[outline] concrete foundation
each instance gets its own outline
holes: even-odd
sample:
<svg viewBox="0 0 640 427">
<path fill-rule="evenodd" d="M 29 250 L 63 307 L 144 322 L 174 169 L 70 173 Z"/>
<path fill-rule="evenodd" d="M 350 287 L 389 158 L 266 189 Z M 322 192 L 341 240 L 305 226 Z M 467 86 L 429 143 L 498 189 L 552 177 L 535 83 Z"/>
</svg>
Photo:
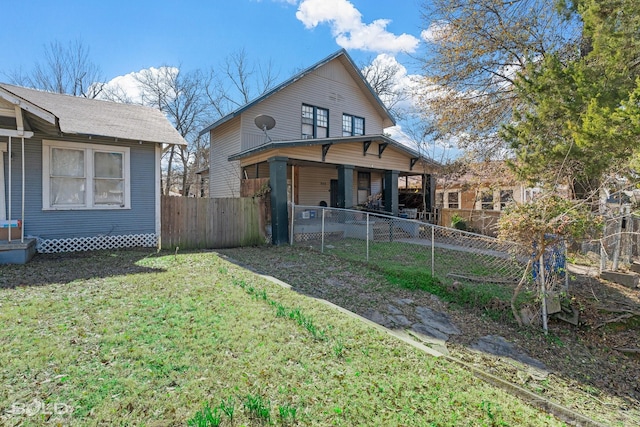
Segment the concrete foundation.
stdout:
<svg viewBox="0 0 640 427">
<path fill-rule="evenodd" d="M 601 278 L 624 286 L 630 288 L 636 288 L 640 282 L 640 278 L 637 274 L 633 274 L 609 271 L 602 271 L 600 275 Z"/>
<path fill-rule="evenodd" d="M 11 244 L 7 241 L 0 241 L 0 264 L 25 264 L 32 259 L 36 252 L 36 239 L 25 239 L 24 242 L 16 241 L 11 241 Z"/>
</svg>

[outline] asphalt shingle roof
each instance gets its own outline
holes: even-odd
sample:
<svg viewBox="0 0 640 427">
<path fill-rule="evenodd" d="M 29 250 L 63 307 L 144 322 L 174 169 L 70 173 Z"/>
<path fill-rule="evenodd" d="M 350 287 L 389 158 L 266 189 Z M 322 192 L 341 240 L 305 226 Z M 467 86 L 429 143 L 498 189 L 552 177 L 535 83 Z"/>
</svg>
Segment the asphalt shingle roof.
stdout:
<svg viewBox="0 0 640 427">
<path fill-rule="evenodd" d="M 171 144 L 186 145 L 186 142 L 160 110 L 144 106 L 111 102 L 48 92 L 0 83 L 0 88 L 57 116 L 60 130 L 64 134 L 88 135 Z"/>
</svg>

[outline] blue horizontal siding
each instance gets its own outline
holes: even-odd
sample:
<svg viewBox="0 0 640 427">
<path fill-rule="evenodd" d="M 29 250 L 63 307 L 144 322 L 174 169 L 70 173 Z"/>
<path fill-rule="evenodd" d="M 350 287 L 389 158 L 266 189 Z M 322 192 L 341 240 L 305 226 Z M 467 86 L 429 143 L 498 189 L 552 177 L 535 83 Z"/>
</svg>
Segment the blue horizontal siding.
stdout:
<svg viewBox="0 0 640 427">
<path fill-rule="evenodd" d="M 47 239 L 55 239 L 104 235 L 146 234 L 155 232 L 155 145 L 150 143 L 143 144 L 107 141 L 95 138 L 90 140 L 75 138 L 44 138 L 48 140 L 56 140 L 130 147 L 131 209 L 113 210 L 80 210 L 46 211 L 42 209 L 42 137 L 38 135 L 25 141 L 25 161 L 26 177 L 24 230 L 26 235 Z M 12 150 L 14 157 L 12 168 L 12 219 L 19 219 L 21 214 L 21 142 L 14 139 Z M 8 173 L 7 158 L 5 154 L 5 181 Z"/>
</svg>

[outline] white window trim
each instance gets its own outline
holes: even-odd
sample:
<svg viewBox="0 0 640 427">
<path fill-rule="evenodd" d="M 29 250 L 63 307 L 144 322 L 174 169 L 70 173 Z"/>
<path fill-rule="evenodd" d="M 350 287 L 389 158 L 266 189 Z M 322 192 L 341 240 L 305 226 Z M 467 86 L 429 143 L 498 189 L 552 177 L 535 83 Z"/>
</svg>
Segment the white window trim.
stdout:
<svg viewBox="0 0 640 427">
<path fill-rule="evenodd" d="M 130 148 L 128 147 L 81 143 L 62 141 L 43 140 L 42 144 L 43 148 L 42 196 L 43 206 L 43 210 L 49 210 L 53 211 L 62 210 L 116 210 L 131 209 L 130 186 L 131 182 L 130 175 Z M 85 174 L 87 182 L 85 191 L 86 205 L 81 205 L 50 206 L 50 154 L 52 148 L 84 150 L 85 154 Z M 123 153 L 124 163 L 123 177 L 124 181 L 124 205 L 94 205 L 93 188 L 93 151 Z"/>
<path fill-rule="evenodd" d="M 446 191 L 445 193 L 445 197 L 446 205 L 448 209 L 460 209 L 461 203 L 461 191 L 457 190 L 453 191 L 454 190 L 450 191 Z M 453 208 L 449 206 L 449 194 L 451 194 L 452 193 L 457 193 L 457 207 Z"/>
<path fill-rule="evenodd" d="M 483 205 L 485 202 L 484 203 L 482 196 L 484 192 L 488 193 L 490 192 L 492 196 L 492 208 L 488 210 L 496 210 L 496 191 L 489 188 L 483 187 L 479 189 L 479 199 L 476 203 L 476 209 L 479 210 L 485 210 L 487 209 L 483 209 Z M 489 203 L 488 201 L 487 204 Z"/>
</svg>

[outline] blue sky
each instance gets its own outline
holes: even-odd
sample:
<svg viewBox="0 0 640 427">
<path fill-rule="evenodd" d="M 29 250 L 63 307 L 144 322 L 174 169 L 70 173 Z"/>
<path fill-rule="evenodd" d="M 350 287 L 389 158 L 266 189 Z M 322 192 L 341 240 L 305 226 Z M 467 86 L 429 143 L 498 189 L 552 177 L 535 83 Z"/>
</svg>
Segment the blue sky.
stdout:
<svg viewBox="0 0 640 427">
<path fill-rule="evenodd" d="M 346 49 L 359 66 L 375 59 L 401 65 L 396 81 L 399 88 L 412 85 L 411 76 L 420 72 L 419 63 L 413 58 L 425 52 L 425 39 L 429 39 L 429 32 L 423 32 L 427 25 L 421 15 L 421 5 L 425 0 L 153 0 L 2 0 L 3 26 L 0 35 L 0 49 L 3 53 L 0 65 L 0 81 L 8 81 L 11 73 L 17 70 L 28 71 L 41 59 L 46 45 L 58 40 L 63 45 L 78 41 L 90 49 L 90 59 L 99 66 L 104 82 L 112 82 L 136 100 L 136 83 L 131 74 L 153 67 L 173 66 L 185 71 L 200 69 L 206 72 L 224 61 L 226 57 L 243 49 L 249 61 L 264 63 L 270 61 L 279 83 L 342 48 Z M 401 124 L 386 131 L 399 141 L 412 144 Z"/>
<path fill-rule="evenodd" d="M 402 52 L 402 37 L 411 44 L 411 38 L 418 40 L 423 26 L 419 8 L 420 0 L 198 0 L 106 0 L 102 1 L 74 0 L 13 0 L 3 2 L 3 25 L 0 46 L 3 56 L 0 72 L 21 68 L 29 70 L 42 54 L 43 46 L 55 40 L 63 43 L 80 40 L 91 49 L 91 59 L 99 65 L 106 80 L 145 68 L 181 64 L 183 69 L 207 69 L 231 53 L 244 48 L 249 59 L 271 60 L 283 80 L 299 69 L 307 67 L 344 46 L 358 63 L 381 53 L 389 53 L 408 66 L 414 65 L 409 56 Z M 337 40 L 341 33 L 349 41 L 340 45 Z M 390 22 L 377 25 L 373 22 L 382 19 Z"/>
</svg>

